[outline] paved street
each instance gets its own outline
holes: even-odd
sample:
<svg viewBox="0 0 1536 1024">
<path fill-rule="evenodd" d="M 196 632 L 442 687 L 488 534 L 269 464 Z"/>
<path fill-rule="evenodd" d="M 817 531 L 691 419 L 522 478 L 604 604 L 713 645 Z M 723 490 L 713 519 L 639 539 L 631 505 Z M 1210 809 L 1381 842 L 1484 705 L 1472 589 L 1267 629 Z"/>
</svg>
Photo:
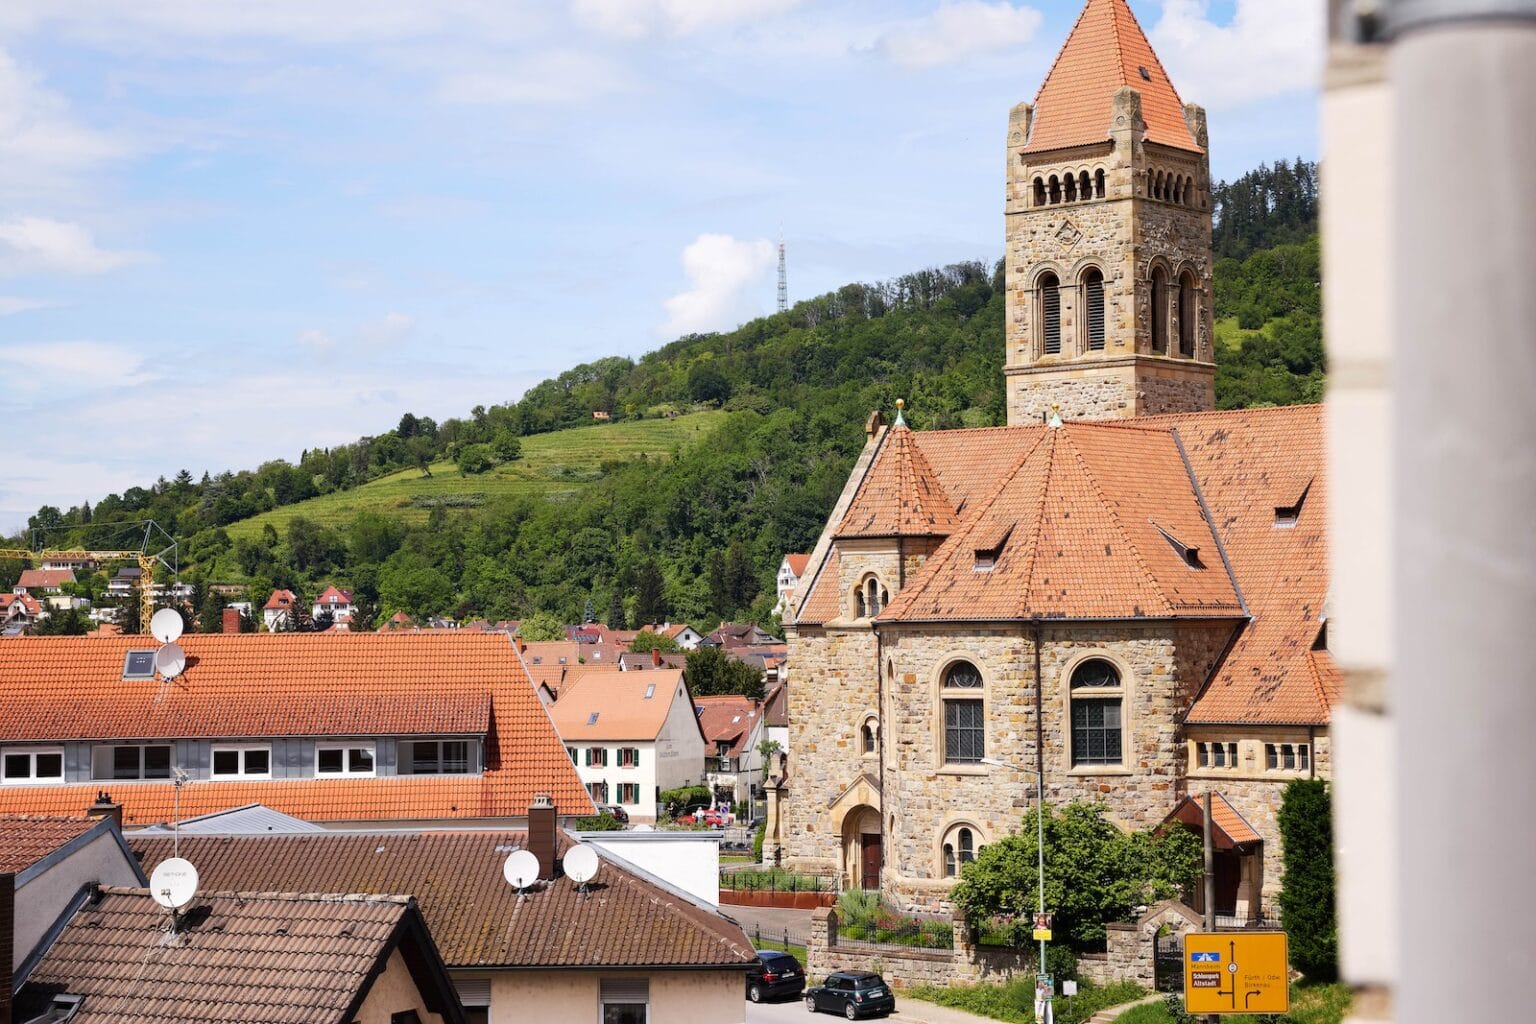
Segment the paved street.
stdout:
<svg viewBox="0 0 1536 1024">
<path fill-rule="evenodd" d="M 896 1024 L 997 1024 L 990 1019 L 912 999 L 905 999 L 898 995 L 896 1013 L 886 1019 Z M 832 1014 L 809 1014 L 801 1000 L 777 1003 L 747 1004 L 746 1024 L 783 1024 L 790 1021 L 799 1024 L 842 1019 Z"/>
</svg>

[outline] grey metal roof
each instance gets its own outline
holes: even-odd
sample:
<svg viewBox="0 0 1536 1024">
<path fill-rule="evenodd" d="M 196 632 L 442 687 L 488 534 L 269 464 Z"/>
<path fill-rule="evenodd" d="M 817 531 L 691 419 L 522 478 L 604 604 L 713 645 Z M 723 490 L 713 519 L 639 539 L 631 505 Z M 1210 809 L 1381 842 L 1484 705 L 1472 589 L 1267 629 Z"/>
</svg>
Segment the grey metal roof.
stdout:
<svg viewBox="0 0 1536 1024">
<path fill-rule="evenodd" d="M 273 810 L 259 803 L 255 803 L 182 820 L 179 825 L 180 832 L 184 834 L 215 835 L 254 835 L 321 832 L 326 831 L 322 826 Z M 174 831 L 169 822 L 129 831 L 130 835 L 170 835 Z"/>
</svg>

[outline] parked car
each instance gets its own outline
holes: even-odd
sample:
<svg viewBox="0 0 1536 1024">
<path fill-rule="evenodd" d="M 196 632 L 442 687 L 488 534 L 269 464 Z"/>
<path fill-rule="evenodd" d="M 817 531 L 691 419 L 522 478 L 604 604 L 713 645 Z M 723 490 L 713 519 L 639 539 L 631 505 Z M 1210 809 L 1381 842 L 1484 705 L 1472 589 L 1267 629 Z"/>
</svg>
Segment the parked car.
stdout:
<svg viewBox="0 0 1536 1024">
<path fill-rule="evenodd" d="M 730 824 L 732 819 L 729 810 L 707 809 L 702 808 L 679 819 L 682 824 L 701 824 L 716 827 L 723 827 Z"/>
<path fill-rule="evenodd" d="M 830 974 L 823 984 L 806 990 L 804 997 L 808 1011 L 839 1013 L 852 1020 L 862 1017 L 887 1016 L 896 1010 L 893 992 L 880 975 L 861 971 L 843 971 Z"/>
<path fill-rule="evenodd" d="M 750 969 L 746 976 L 746 996 L 755 1004 L 766 999 L 783 997 L 798 998 L 805 990 L 805 974 L 802 966 L 795 957 L 785 952 L 773 950 L 757 950 L 758 964 Z"/>
<path fill-rule="evenodd" d="M 600 813 L 605 813 L 621 823 L 628 823 L 629 817 L 627 813 L 622 806 L 618 805 L 599 806 Z"/>
</svg>

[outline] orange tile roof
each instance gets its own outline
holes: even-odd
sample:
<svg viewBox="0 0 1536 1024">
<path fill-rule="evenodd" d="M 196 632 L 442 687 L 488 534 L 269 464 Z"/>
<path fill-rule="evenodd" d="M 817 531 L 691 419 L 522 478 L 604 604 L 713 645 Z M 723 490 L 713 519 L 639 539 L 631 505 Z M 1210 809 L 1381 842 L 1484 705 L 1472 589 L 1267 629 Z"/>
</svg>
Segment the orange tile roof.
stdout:
<svg viewBox="0 0 1536 1024">
<path fill-rule="evenodd" d="M 840 553 L 834 545 L 829 551 L 811 585 L 808 593 L 802 590 L 805 595 L 798 611 L 794 615 L 794 622 L 801 624 L 820 624 L 837 617 L 840 611 Z"/>
<path fill-rule="evenodd" d="M 900 422 L 884 434 L 879 451 L 837 532 L 838 537 L 944 536 L 952 531 L 956 523 L 955 512 L 908 427 Z"/>
<path fill-rule="evenodd" d="M 790 572 L 798 578 L 803 575 L 810 558 L 810 553 L 790 553 L 785 556 Z"/>
<path fill-rule="evenodd" d="M 75 576 L 72 569 L 25 569 L 21 573 L 16 585 L 23 588 L 38 587 L 47 588 L 75 582 Z"/>
<path fill-rule="evenodd" d="M 1106 141 L 1110 134 L 1113 97 L 1118 89 L 1129 86 L 1140 94 L 1147 141 L 1196 152 L 1201 152 L 1185 121 L 1182 101 L 1125 0 L 1088 0 L 1036 96 L 1034 122 L 1024 152 L 1032 153 Z"/>
<path fill-rule="evenodd" d="M 0 873 L 20 873 L 60 847 L 95 827 L 98 821 L 83 816 L 84 806 L 75 809 L 78 816 L 53 816 L 29 814 L 0 814 Z"/>
<path fill-rule="evenodd" d="M 676 697 L 676 692 L 683 679 L 683 671 L 662 669 L 640 672 L 604 669 L 587 672 L 562 688 L 557 702 L 549 708 L 549 714 L 562 740 L 568 744 L 591 740 L 654 740 L 658 736 Z"/>
<path fill-rule="evenodd" d="M 286 723 L 289 735 L 369 736 L 372 726 L 398 725 L 406 732 L 472 724 L 461 716 L 471 708 L 476 730 L 486 735 L 486 772 L 480 776 L 414 776 L 195 783 L 182 791 L 182 814 L 191 816 L 255 801 L 301 818 L 326 821 L 523 816 L 536 793 L 549 792 L 561 807 L 586 808 L 591 803 L 505 634 L 451 632 L 364 634 L 187 634 L 181 641 L 188 654 L 187 672 L 170 682 L 120 679 L 125 652 L 146 647 L 144 637 L 26 637 L 13 640 L 0 664 L 0 726 L 7 738 L 48 741 L 95 732 L 78 723 L 110 721 L 112 699 L 166 730 L 149 736 L 146 725 L 128 724 L 109 738 L 167 739 L 225 726 L 237 709 L 241 722 Z M 0 787 L 0 812 L 81 813 L 102 785 Z M 171 819 L 173 786 L 157 782 L 113 782 L 110 788 L 129 821 L 151 822 Z M 181 708 L 188 718 L 179 722 L 166 708 Z"/>
<path fill-rule="evenodd" d="M 736 757 L 747 752 L 744 748 L 756 723 L 762 712 L 762 703 L 746 696 L 727 695 L 723 696 L 702 696 L 694 699 L 695 707 L 704 709 L 698 716 L 701 730 L 707 742 L 713 746 L 723 741 L 732 744 L 725 756 Z"/>
<path fill-rule="evenodd" d="M 1217 848 L 1225 850 L 1238 846 L 1261 842 L 1262 837 L 1220 792 L 1211 791 L 1212 809 L 1213 843 Z M 1198 831 L 1204 828 L 1203 794 L 1192 794 L 1183 798 L 1165 818 L 1164 823 L 1178 821 Z"/>
<path fill-rule="evenodd" d="M 281 610 L 289 608 L 297 601 L 297 597 L 292 591 L 284 589 L 275 589 L 263 606 L 263 610 Z"/>
</svg>

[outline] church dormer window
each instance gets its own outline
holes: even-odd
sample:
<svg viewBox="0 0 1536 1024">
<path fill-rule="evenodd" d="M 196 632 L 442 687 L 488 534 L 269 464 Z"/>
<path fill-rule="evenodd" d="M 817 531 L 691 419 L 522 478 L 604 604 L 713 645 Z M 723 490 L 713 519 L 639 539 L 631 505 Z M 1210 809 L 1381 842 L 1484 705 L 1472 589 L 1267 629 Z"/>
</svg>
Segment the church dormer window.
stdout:
<svg viewBox="0 0 1536 1024">
<path fill-rule="evenodd" d="M 1061 353 L 1061 327 L 1059 282 L 1056 276 L 1049 273 L 1041 277 L 1039 286 L 1043 349 L 1043 354 L 1052 355 Z"/>
<path fill-rule="evenodd" d="M 1167 275 L 1163 267 L 1154 267 L 1151 276 L 1151 340 L 1153 353 L 1166 355 L 1168 348 L 1168 290 Z"/>
<path fill-rule="evenodd" d="M 1105 346 L 1105 306 L 1103 273 L 1096 268 L 1090 268 L 1084 276 L 1087 336 L 1087 348 L 1092 351 L 1104 350 Z"/>
</svg>

